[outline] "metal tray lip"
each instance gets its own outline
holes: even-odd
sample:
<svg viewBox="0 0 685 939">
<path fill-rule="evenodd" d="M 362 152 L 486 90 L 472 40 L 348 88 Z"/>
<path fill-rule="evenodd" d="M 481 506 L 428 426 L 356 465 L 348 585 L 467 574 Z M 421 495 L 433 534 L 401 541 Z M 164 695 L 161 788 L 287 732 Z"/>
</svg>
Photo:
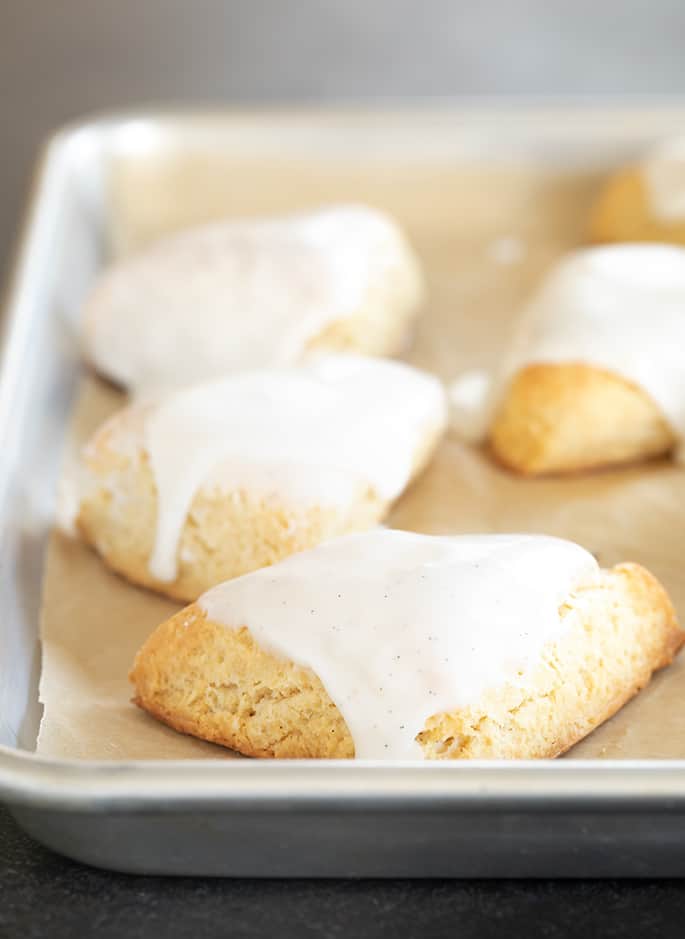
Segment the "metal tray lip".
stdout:
<svg viewBox="0 0 685 939">
<path fill-rule="evenodd" d="M 589 95 L 478 95 L 381 97 L 369 99 L 341 98 L 329 103 L 297 102 L 270 100 L 246 104 L 232 103 L 228 106 L 212 103 L 163 102 L 154 100 L 131 107 L 96 109 L 59 126 L 48 136 L 41 149 L 43 153 L 55 144 L 84 132 L 123 127 L 131 121 L 148 121 L 161 124 L 241 121 L 254 124 L 266 121 L 316 120 L 322 123 L 336 123 L 343 119 L 358 119 L 364 121 L 441 118 L 452 121 L 464 118 L 478 123 L 494 121 L 509 114 L 516 120 L 549 117 L 553 111 L 558 116 L 576 116 L 581 120 L 598 116 L 637 121 L 646 113 L 657 118 L 675 116 L 685 120 L 685 93 L 627 95 Z"/>
<path fill-rule="evenodd" d="M 227 760 L 85 761 L 48 758 L 0 745 L 0 797 L 14 803 L 62 809 L 110 809 L 167 810 L 196 806 L 242 806 L 249 800 L 264 807 L 281 804 L 336 805 L 419 806 L 486 804 L 490 808 L 519 806 L 543 810 L 557 805 L 670 809 L 685 809 L 685 760 L 594 761 L 590 760 L 426 763 L 368 763 L 360 761 L 275 761 Z M 380 119 L 465 121 L 478 126 L 509 118 L 529 123 L 546 120 L 553 114 L 581 120 L 610 119 L 638 121 L 644 114 L 685 123 L 685 96 L 660 96 L 625 99 L 608 97 L 591 101 L 576 97 L 418 99 L 414 101 L 344 102 L 317 107 L 280 105 L 231 109 L 165 106 L 100 112 L 58 129 L 44 144 L 37 162 L 5 294 L 5 320 L 0 338 L 0 444 L 7 429 L 6 415 L 20 381 L 20 351 L 27 332 L 20 311 L 31 260 L 39 242 L 46 195 L 68 150 L 82 139 L 120 132 L 132 120 L 168 128 L 189 123 L 291 121 L 326 123 L 349 119 L 376 122 Z"/>
<path fill-rule="evenodd" d="M 214 760 L 88 761 L 53 759 L 0 746 L 0 797 L 12 803 L 63 809 L 165 811 L 214 806 L 217 810 L 250 805 L 275 809 L 285 806 L 318 809 L 335 806 L 416 809 L 467 809 L 547 811 L 561 807 L 661 811 L 685 811 L 685 760 L 659 761 L 638 760 L 624 761 L 460 761 L 400 763 L 334 760 Z"/>
<path fill-rule="evenodd" d="M 383 122 L 402 124 L 408 121 L 432 123 L 440 121 L 453 125 L 465 123 L 476 127 L 524 123 L 528 125 L 562 117 L 572 131 L 574 122 L 612 123 L 637 122 L 649 118 L 667 121 L 673 120 L 685 125 L 685 94 L 653 95 L 550 95 L 418 96 L 414 98 L 340 99 L 328 104 L 271 101 L 226 107 L 216 104 L 152 102 L 133 107 L 96 110 L 56 128 L 41 147 L 17 241 L 20 247 L 28 240 L 41 186 L 52 163 L 60 152 L 86 138 L 120 133 L 133 123 L 147 124 L 165 132 L 178 127 L 241 124 L 257 127 L 266 123 L 287 125 L 316 123 L 318 130 L 347 120 L 370 126 Z M 16 282 L 17 263 L 10 265 L 8 283 Z M 15 255 L 15 263 L 22 257 L 19 250 Z"/>
<path fill-rule="evenodd" d="M 23 212 L 2 295 L 2 322 L 0 326 L 0 442 L 2 442 L 10 426 L 7 418 L 20 376 L 21 368 L 20 350 L 26 339 L 26 328 L 20 314 L 23 299 L 29 277 L 32 257 L 36 253 L 41 231 L 41 219 L 45 212 L 44 197 L 57 156 L 63 145 L 61 134 L 56 134 L 41 147 L 30 181 L 27 202 Z"/>
</svg>

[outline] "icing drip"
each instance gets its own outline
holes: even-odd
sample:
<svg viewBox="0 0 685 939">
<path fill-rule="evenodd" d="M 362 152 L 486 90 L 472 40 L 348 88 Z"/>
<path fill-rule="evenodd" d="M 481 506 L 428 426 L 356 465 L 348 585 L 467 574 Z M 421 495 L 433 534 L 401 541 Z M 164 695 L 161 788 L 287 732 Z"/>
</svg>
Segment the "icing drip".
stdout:
<svg viewBox="0 0 685 939">
<path fill-rule="evenodd" d="M 157 579 L 168 582 L 176 577 L 179 538 L 195 495 L 202 486 L 217 486 L 228 491 L 242 489 L 274 499 L 278 505 L 293 503 L 346 507 L 368 486 L 385 502 L 396 498 L 409 481 L 417 453 L 433 434 L 439 433 L 446 421 L 444 392 L 437 379 L 399 362 L 353 356 L 322 356 L 312 358 L 306 366 L 252 372 L 182 390 L 147 406 L 143 435 L 158 493 L 158 521 L 150 570 Z"/>
<path fill-rule="evenodd" d="M 271 652 L 314 670 L 343 716 L 353 738 L 357 759 L 417 759 L 422 755 L 415 738 L 431 715 L 477 703 L 484 693 L 505 683 L 524 684 L 528 671 L 538 663 L 544 647 L 564 633 L 559 609 L 578 585 L 592 581 L 600 569 L 592 556 L 576 544 L 551 537 L 524 535 L 431 536 L 383 529 L 343 537 L 246 576 L 225 583 L 204 594 L 198 602 L 211 620 L 229 626 L 247 625 L 255 640 Z"/>
</svg>

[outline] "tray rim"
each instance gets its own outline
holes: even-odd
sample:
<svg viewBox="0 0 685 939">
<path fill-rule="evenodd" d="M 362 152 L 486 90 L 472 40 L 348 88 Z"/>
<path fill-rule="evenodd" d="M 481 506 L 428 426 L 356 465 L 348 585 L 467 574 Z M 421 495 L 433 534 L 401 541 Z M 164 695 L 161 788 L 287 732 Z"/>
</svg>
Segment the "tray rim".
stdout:
<svg viewBox="0 0 685 939">
<path fill-rule="evenodd" d="M 299 805 L 342 808 L 468 809 L 479 806 L 494 810 L 554 811 L 560 808 L 642 811 L 683 811 L 685 807 L 685 759 L 598 760 L 478 761 L 443 763 L 391 763 L 364 761 L 258 761 L 221 758 L 207 760 L 94 761 L 50 758 L 0 744 L 0 798 L 11 803 L 67 810 L 184 811 L 191 807 L 242 808 L 249 804 L 275 809 Z M 34 169 L 4 291 L 4 320 L 0 328 L 0 449 L 9 430 L 12 404 L 21 376 L 21 350 L 27 339 L 27 314 L 32 267 L 41 248 L 42 230 L 56 178 L 74 147 L 108 133 L 120 133 L 133 121 L 164 131 L 185 125 L 274 124 L 332 126 L 350 120 L 360 123 L 424 121 L 477 126 L 524 121 L 528 126 L 563 117 L 565 122 L 596 122 L 634 125 L 645 120 L 685 123 L 685 96 L 584 99 L 542 96 L 534 98 L 459 98 L 340 103 L 334 106 L 194 107 L 159 106 L 98 112 L 62 126 L 43 143 Z"/>
<path fill-rule="evenodd" d="M 530 811 L 542 813 L 563 810 L 685 812 L 685 760 L 570 760 L 385 763 L 379 761 L 257 760 L 223 758 L 200 760 L 98 761 L 48 758 L 0 746 L 0 798 L 11 803 L 66 810 L 108 811 L 117 810 L 178 811 L 210 806 L 217 810 L 255 806 L 277 811 L 287 807 L 404 809 L 421 811 L 456 810 Z"/>
</svg>

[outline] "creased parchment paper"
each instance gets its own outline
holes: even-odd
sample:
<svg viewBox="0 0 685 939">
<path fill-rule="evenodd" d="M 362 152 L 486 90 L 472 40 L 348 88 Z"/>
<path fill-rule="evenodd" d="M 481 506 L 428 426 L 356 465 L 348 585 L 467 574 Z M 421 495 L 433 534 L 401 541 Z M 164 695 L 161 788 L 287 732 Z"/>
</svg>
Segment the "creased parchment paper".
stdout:
<svg viewBox="0 0 685 939">
<path fill-rule="evenodd" d="M 581 242 L 587 210 L 599 182 L 596 175 L 548 173 L 535 166 L 466 167 L 452 163 L 308 160 L 236 162 L 216 155 L 186 157 L 170 154 L 139 158 L 116 168 L 111 181 L 111 234 L 114 253 L 131 251 L 163 232 L 216 216 L 302 209 L 333 201 L 366 201 L 393 212 L 407 228 L 425 267 L 430 295 L 408 359 L 450 381 L 463 369 L 494 364 L 505 344 L 510 320 L 538 277 L 559 254 Z M 521 480 L 491 464 L 481 452 L 448 436 L 430 468 L 399 501 L 387 522 L 396 527 L 432 533 L 529 531 L 548 533 L 576 540 L 596 554 L 602 566 L 630 559 L 644 564 L 664 582 L 681 614 L 685 617 L 685 581 L 682 570 L 685 545 L 685 470 L 664 462 L 567 479 Z M 45 711 L 37 749 L 44 755 L 92 759 L 232 757 L 229 751 L 177 734 L 131 706 L 127 673 L 135 652 L 148 633 L 179 606 L 128 584 L 107 571 L 93 552 L 57 532 L 50 545 L 43 601 L 43 668 L 41 695 Z M 568 757 L 630 758 L 685 757 L 685 656 L 611 720 L 574 749 Z M 85 378 L 75 412 L 69 443 L 72 451 L 124 397 L 92 376 Z"/>
</svg>

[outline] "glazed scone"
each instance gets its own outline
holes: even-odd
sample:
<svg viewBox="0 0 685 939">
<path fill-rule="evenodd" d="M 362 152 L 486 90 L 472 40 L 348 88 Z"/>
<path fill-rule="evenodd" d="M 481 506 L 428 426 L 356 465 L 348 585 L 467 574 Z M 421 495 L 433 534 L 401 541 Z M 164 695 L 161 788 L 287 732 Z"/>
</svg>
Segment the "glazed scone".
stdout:
<svg viewBox="0 0 685 939">
<path fill-rule="evenodd" d="M 347 355 L 315 357 L 304 366 L 249 372 L 130 405 L 105 423 L 85 448 L 74 507 L 76 530 L 100 553 L 109 566 L 132 581 L 181 600 L 193 600 L 216 583 L 272 563 L 337 535 L 370 527 L 381 521 L 390 505 L 428 462 L 446 426 L 444 391 L 436 378 L 398 362 Z"/>
<path fill-rule="evenodd" d="M 595 242 L 664 242 L 685 245 L 685 135 L 664 141 L 656 146 L 639 162 L 619 170 L 610 177 L 599 196 L 590 216 L 589 239 Z"/>
<path fill-rule="evenodd" d="M 605 370 L 583 364 L 546 364 L 526 366 L 516 373 L 493 419 L 489 432 L 490 447 L 495 457 L 507 467 L 524 475 L 559 474 L 645 460 L 670 453 L 675 447 L 676 437 L 659 408 L 642 389 L 618 375 Z"/>
<path fill-rule="evenodd" d="M 603 722 L 649 682 L 653 671 L 669 664 L 685 639 L 665 590 L 651 574 L 632 563 L 601 571 L 593 557 L 577 545 L 551 537 L 526 535 L 432 536 L 386 530 L 345 537 L 218 587 L 158 627 L 137 654 L 130 677 L 135 689 L 135 703 L 171 727 L 256 757 L 400 759 L 545 758 L 561 754 Z"/>
<path fill-rule="evenodd" d="M 681 353 L 685 339 L 685 249 L 664 245 L 617 245 L 574 252 L 562 258 L 542 282 L 522 314 L 508 352 L 489 386 L 482 382 L 474 386 L 481 396 L 471 403 L 458 386 L 451 393 L 452 400 L 462 405 L 455 428 L 464 437 L 472 426 L 488 440 L 494 457 L 509 468 L 524 474 L 563 473 L 643 460 L 672 453 L 678 457 L 685 428 L 685 376 Z"/>
<path fill-rule="evenodd" d="M 156 390 L 227 376 L 237 371 L 296 363 L 308 350 L 348 351 L 374 355 L 394 355 L 405 347 L 424 292 L 419 264 L 400 226 L 386 214 L 367 206 L 341 205 L 309 213 L 270 218 L 237 219 L 196 228 L 160 240 L 145 251 L 104 271 L 85 304 L 83 345 L 86 358 L 102 375 L 131 390 Z"/>
</svg>

